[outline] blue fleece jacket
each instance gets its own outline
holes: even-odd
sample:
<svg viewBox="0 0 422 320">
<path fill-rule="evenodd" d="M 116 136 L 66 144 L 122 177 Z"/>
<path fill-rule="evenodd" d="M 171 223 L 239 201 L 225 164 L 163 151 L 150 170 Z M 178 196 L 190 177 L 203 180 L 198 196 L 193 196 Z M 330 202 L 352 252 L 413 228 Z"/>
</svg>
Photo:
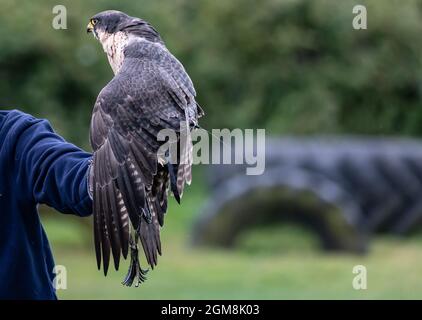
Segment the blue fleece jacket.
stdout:
<svg viewBox="0 0 422 320">
<path fill-rule="evenodd" d="M 64 213 L 69 213 L 84 216 L 91 214 L 92 210 L 92 204 L 87 191 L 87 172 L 91 155 L 68 143 L 55 133 L 47 121 L 38 119 L 18 111 L 0 111 L 0 299 L 56 299 L 56 294 L 53 285 L 54 273 L 53 275 L 54 262 L 47 238 L 40 221 L 37 210 L 37 204 L 46 204 Z"/>
</svg>

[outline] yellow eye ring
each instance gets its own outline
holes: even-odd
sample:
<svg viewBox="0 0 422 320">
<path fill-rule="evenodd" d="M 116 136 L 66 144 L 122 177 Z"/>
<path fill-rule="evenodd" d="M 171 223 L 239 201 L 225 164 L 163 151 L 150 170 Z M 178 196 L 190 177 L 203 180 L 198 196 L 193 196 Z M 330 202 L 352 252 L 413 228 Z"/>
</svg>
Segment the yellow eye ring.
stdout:
<svg viewBox="0 0 422 320">
<path fill-rule="evenodd" d="M 93 26 L 95 26 L 98 22 L 98 20 L 96 19 L 91 19 L 91 21 L 90 21 Z"/>
</svg>

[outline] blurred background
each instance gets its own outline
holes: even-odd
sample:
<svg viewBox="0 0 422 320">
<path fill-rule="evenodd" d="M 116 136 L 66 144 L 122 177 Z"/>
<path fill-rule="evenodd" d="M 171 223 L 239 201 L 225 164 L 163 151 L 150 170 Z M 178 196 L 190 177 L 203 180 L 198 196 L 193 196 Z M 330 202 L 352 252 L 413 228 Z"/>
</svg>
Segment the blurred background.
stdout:
<svg viewBox="0 0 422 320">
<path fill-rule="evenodd" d="M 59 291 L 58 297 L 64 299 L 227 299 L 422 298 L 422 139 L 422 1 L 280 0 L 216 0 L 60 1 L 0 0 L 0 104 L 2 109 L 18 109 L 49 120 L 57 132 L 70 141 L 89 151 L 88 130 L 92 107 L 100 90 L 113 76 L 100 44 L 85 33 L 89 17 L 102 10 L 117 9 L 151 22 L 161 34 L 168 47 L 183 63 L 196 86 L 199 102 L 207 112 L 200 124 L 205 128 L 265 128 L 267 135 L 267 172 L 259 177 L 246 177 L 242 166 L 198 166 L 194 168 L 194 183 L 186 192 L 181 207 L 172 198 L 162 233 L 163 255 L 146 283 L 139 288 L 124 288 L 120 283 L 126 271 L 126 264 L 106 278 L 96 269 L 90 218 L 82 219 L 62 215 L 46 207 L 39 208 L 57 263 L 67 267 L 68 289 Z M 352 9 L 357 4 L 364 4 L 368 11 L 368 30 L 354 30 Z M 360 291 L 353 290 L 354 265 L 365 265 L 368 271 L 368 289 Z M 54 30 L 52 9 L 57 3 L 67 7 L 67 30 Z"/>
</svg>

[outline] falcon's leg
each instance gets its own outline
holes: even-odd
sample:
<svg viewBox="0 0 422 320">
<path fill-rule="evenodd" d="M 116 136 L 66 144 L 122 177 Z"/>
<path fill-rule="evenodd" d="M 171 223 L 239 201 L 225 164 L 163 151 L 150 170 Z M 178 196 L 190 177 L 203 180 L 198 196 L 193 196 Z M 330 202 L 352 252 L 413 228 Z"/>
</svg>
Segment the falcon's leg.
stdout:
<svg viewBox="0 0 422 320">
<path fill-rule="evenodd" d="M 140 283 L 144 282 L 147 279 L 146 276 L 148 269 L 142 269 L 140 265 L 138 253 L 138 242 L 139 238 L 138 233 L 138 229 L 135 233 L 134 240 L 132 235 L 130 236 L 129 241 L 131 254 L 130 257 L 131 260 L 128 272 L 122 284 L 130 287 L 133 283 L 136 278 L 135 287 L 138 287 Z"/>
</svg>

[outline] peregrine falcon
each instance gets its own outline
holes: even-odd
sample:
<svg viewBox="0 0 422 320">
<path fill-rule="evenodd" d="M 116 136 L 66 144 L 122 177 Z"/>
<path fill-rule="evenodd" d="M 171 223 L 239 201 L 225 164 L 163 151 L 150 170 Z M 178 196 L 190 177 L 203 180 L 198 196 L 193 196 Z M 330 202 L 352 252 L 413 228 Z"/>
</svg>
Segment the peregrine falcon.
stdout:
<svg viewBox="0 0 422 320">
<path fill-rule="evenodd" d="M 138 242 L 142 245 L 147 262 L 153 269 L 157 264 L 157 256 L 161 254 L 160 231 L 167 208 L 167 195 L 170 191 L 179 203 L 185 186 L 191 182 L 192 149 L 191 130 L 198 127 L 198 119 L 204 113 L 195 100 L 196 94 L 193 84 L 181 63 L 171 54 L 157 31 L 147 22 L 118 11 L 105 11 L 95 15 L 90 20 L 87 29 L 101 43 L 115 76 L 101 91 L 94 106 L 90 129 L 90 142 L 94 151 L 92 167 L 91 189 L 93 194 L 94 234 L 95 249 L 98 268 L 100 269 L 102 259 L 104 274 L 107 274 L 111 253 L 113 257 L 115 269 L 118 270 L 121 255 L 126 259 L 130 250 L 131 260 L 128 273 L 122 284 L 129 286 L 143 282 L 147 271 L 141 267 L 138 256 Z M 166 153 L 158 154 L 163 142 L 158 141 L 157 136 L 162 129 L 171 129 L 176 132 L 177 140 L 177 155 Z"/>
</svg>

